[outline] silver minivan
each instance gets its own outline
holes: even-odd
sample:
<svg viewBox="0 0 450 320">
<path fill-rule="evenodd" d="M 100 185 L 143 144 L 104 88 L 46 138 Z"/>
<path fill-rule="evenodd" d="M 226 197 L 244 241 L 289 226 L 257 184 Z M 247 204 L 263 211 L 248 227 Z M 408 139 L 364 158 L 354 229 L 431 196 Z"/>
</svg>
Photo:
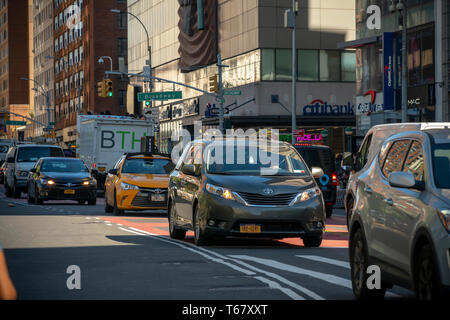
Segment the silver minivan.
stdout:
<svg viewBox="0 0 450 320">
<path fill-rule="evenodd" d="M 349 228 L 349 249 L 353 290 L 356 298 L 383 298 L 387 288 L 398 285 L 415 291 L 418 299 L 433 299 L 447 295 L 450 289 L 450 123 L 409 124 L 389 125 L 390 134 L 385 131 L 381 134 L 377 134 L 384 126 L 375 127 L 368 134 L 353 164 L 355 170 L 350 178 L 347 194 L 347 204 Z M 369 276 L 367 268 L 372 265 L 378 266 L 381 271 L 382 286 L 378 289 L 369 289 L 366 283 Z M 350 206 L 348 200 L 354 201 Z M 396 125 L 399 129 L 394 133 Z"/>
<path fill-rule="evenodd" d="M 10 148 L 6 156 L 6 163 L 4 183 L 6 194 L 9 197 L 19 198 L 22 192 L 27 192 L 27 182 L 29 171 L 41 157 L 64 157 L 63 149 L 61 147 L 54 145 L 26 144 L 18 144 L 20 145 L 15 145 Z"/>
</svg>

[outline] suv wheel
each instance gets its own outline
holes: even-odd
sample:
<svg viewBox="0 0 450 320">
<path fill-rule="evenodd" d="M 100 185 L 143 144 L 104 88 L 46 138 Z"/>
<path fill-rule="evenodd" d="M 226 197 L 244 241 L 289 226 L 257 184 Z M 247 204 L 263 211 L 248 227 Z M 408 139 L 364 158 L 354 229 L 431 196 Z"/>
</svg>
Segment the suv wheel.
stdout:
<svg viewBox="0 0 450 320">
<path fill-rule="evenodd" d="M 26 188 L 28 189 L 27 192 L 27 203 L 30 204 L 34 203 L 34 199 L 35 198 L 31 197 L 30 187 Z"/>
<path fill-rule="evenodd" d="M 12 197 L 17 199 L 21 197 L 21 193 L 22 193 L 20 188 L 18 188 L 17 183 L 18 182 L 14 181 L 13 192 L 12 191 L 13 195 L 14 196 Z"/>
<path fill-rule="evenodd" d="M 347 229 L 349 229 L 349 225 L 353 209 L 354 203 L 355 202 L 351 199 L 349 199 L 347 203 L 347 210 L 346 214 L 347 222 Z"/>
<path fill-rule="evenodd" d="M 322 242 L 322 236 L 318 237 L 306 237 L 302 238 L 304 246 L 307 247 L 320 247 L 320 246 Z"/>
<path fill-rule="evenodd" d="M 177 216 L 174 203 L 175 202 L 171 201 L 169 209 L 169 227 L 170 237 L 174 239 L 184 239 L 186 234 L 186 230 L 180 229 L 176 227 L 176 220 Z"/>
<path fill-rule="evenodd" d="M 368 257 L 366 241 L 363 233 L 361 229 L 357 229 L 350 244 L 350 254 L 351 276 L 352 286 L 355 297 L 360 300 L 377 299 L 383 299 L 386 291 L 386 287 L 382 285 L 381 289 L 369 289 L 367 286 L 368 272 L 367 274 L 368 262 Z"/>
<path fill-rule="evenodd" d="M 91 198 L 88 200 L 88 205 L 91 205 L 92 206 L 96 205 L 97 201 L 97 198 L 95 197 Z"/>
<path fill-rule="evenodd" d="M 194 220 L 194 243 L 198 246 L 204 246 L 208 244 L 209 243 L 208 239 L 209 240 L 203 232 L 201 226 L 201 220 L 199 206 L 197 205 L 195 209 Z"/>
<path fill-rule="evenodd" d="M 429 300 L 433 299 L 438 298 L 439 294 L 439 287 L 437 279 L 436 267 L 434 262 L 433 255 L 431 249 L 429 245 L 424 245 L 421 249 L 417 255 L 416 259 L 415 276 L 415 288 L 416 294 L 418 299 L 423 300 Z"/>
</svg>

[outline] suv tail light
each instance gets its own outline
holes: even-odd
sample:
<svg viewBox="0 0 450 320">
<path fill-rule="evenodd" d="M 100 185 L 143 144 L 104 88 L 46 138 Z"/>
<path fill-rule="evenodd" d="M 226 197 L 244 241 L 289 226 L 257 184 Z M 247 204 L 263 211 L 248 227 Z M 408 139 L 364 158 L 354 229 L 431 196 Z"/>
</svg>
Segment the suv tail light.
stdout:
<svg viewBox="0 0 450 320">
<path fill-rule="evenodd" d="M 332 186 L 339 186 L 339 180 L 338 180 L 336 172 L 333 172 L 332 175 Z"/>
</svg>

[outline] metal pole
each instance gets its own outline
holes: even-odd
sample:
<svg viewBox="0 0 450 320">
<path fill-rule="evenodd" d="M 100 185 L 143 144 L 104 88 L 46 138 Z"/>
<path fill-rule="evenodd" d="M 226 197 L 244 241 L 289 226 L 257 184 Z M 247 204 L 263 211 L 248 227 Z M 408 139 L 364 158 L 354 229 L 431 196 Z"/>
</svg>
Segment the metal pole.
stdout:
<svg viewBox="0 0 450 320">
<path fill-rule="evenodd" d="M 407 90 L 408 86 L 407 75 L 407 6 L 406 1 L 403 1 L 404 7 L 401 12 L 402 16 L 402 74 L 402 99 L 401 118 L 401 122 L 405 123 L 408 121 L 407 112 L 408 104 L 407 97 L 408 99 Z"/>
<path fill-rule="evenodd" d="M 223 95 L 222 74 L 222 65 L 221 54 L 219 53 L 217 57 L 218 57 L 218 84 L 219 94 L 218 92 L 219 106 L 219 123 L 220 131 L 223 135 L 224 133 L 224 121 L 223 100 Z"/>
<path fill-rule="evenodd" d="M 292 6 L 294 21 L 293 21 L 292 44 L 292 141 L 291 139 L 292 144 L 296 144 L 295 143 L 294 131 L 296 130 L 296 75 L 297 71 L 296 46 L 296 14 L 297 16 L 296 7 L 296 0 L 292 0 Z"/>
</svg>

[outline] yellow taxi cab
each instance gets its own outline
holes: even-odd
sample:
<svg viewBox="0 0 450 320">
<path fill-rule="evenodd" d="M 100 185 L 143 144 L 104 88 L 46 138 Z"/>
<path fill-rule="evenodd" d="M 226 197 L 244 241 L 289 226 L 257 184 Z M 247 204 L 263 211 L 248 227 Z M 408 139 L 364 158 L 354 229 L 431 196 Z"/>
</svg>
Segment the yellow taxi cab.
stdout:
<svg viewBox="0 0 450 320">
<path fill-rule="evenodd" d="M 142 210 L 156 210 L 167 209 L 169 175 L 175 166 L 172 162 L 169 156 L 161 155 L 153 153 L 129 153 L 122 156 L 115 165 L 113 169 L 109 170 L 105 183 L 105 212 L 108 213 L 112 212 L 116 215 L 123 215 L 125 210 L 141 211 Z"/>
</svg>

